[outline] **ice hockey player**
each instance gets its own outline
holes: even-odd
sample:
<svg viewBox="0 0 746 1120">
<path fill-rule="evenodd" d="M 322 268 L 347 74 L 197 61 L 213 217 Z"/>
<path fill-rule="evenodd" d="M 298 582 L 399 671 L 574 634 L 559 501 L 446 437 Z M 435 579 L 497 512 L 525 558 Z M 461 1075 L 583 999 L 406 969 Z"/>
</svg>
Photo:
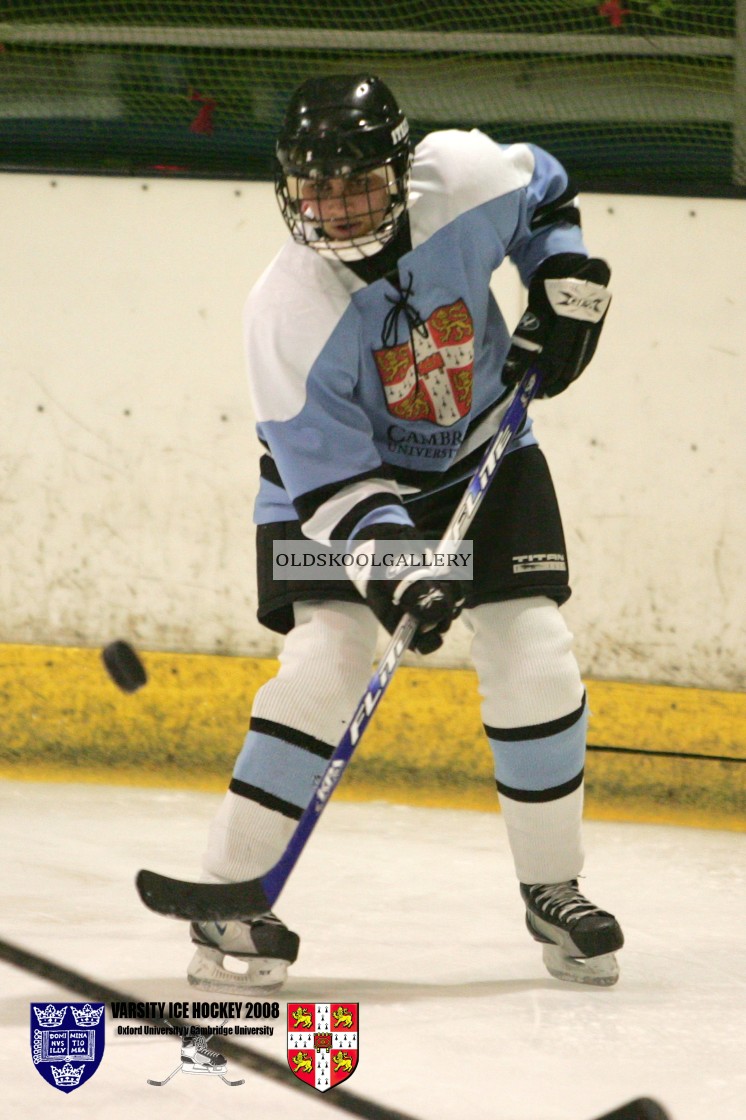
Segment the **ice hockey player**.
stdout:
<svg viewBox="0 0 746 1120">
<path fill-rule="evenodd" d="M 286 636 L 278 674 L 257 692 L 244 745 L 209 836 L 203 867 L 207 881 L 233 882 L 260 876 L 278 860 L 369 680 L 379 622 L 391 632 L 405 610 L 420 622 L 412 647 L 423 654 L 434 651 L 460 609 L 472 636 L 471 656 L 479 679 L 484 729 L 494 757 L 497 789 L 531 936 L 543 944 L 545 965 L 555 978 L 604 985 L 614 983 L 623 935 L 615 918 L 586 899 L 577 885 L 583 862 L 581 827 L 587 710 L 584 689 L 560 607 L 570 595 L 564 535 L 550 473 L 529 420 L 519 432 L 471 527 L 475 578 L 460 585 L 422 569 L 398 580 L 272 580 L 272 543 L 313 539 L 356 551 L 374 540 L 439 539 L 497 423 L 498 406 L 532 362 L 541 371 L 546 398 L 568 389 L 594 354 L 609 301 L 607 265 L 585 249 L 575 191 L 557 159 L 531 144 L 498 145 L 478 130 L 430 132 L 413 151 L 406 119 L 383 81 L 368 73 L 307 80 L 291 99 L 276 147 L 277 197 L 291 237 L 254 288 L 246 308 L 246 345 L 251 392 L 263 454 L 256 506 L 259 620 Z M 191 925 L 196 948 L 188 978 L 202 988 L 235 992 L 280 986 L 297 954 L 299 938 L 270 913 L 256 922 Z M 508 258 L 528 289 L 527 309 L 511 336 L 489 287 L 492 274 Z M 244 963 L 241 975 L 226 968 L 226 955 Z"/>
</svg>

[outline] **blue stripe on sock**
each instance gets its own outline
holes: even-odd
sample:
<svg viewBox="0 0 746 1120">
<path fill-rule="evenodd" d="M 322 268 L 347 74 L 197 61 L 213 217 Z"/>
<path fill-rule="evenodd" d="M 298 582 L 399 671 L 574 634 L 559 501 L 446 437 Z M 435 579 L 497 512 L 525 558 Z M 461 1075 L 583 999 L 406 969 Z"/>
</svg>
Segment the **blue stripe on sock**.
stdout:
<svg viewBox="0 0 746 1120">
<path fill-rule="evenodd" d="M 263 732 L 249 731 L 233 771 L 233 777 L 239 781 L 258 788 L 273 796 L 301 808 L 305 808 L 314 792 L 326 764 L 324 759 L 300 747 Z"/>
<path fill-rule="evenodd" d="M 495 776 L 500 784 L 518 790 L 539 791 L 561 786 L 575 778 L 584 767 L 587 724 L 588 720 L 587 709 L 582 709 L 575 724 L 553 735 L 519 741 L 506 741 L 489 738 L 495 762 Z"/>
</svg>

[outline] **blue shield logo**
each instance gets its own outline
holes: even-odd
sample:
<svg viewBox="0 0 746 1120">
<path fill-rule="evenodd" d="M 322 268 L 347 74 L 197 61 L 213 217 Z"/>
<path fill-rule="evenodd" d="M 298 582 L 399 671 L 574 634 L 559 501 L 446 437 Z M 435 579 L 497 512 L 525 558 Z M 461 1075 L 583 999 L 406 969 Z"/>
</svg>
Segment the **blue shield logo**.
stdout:
<svg viewBox="0 0 746 1120">
<path fill-rule="evenodd" d="M 38 1072 L 49 1084 L 66 1094 L 78 1088 L 94 1075 L 102 1059 L 105 1042 L 105 1003 L 51 1003 L 31 1002 L 30 1007 L 31 1029 L 31 1049 L 33 1060 Z"/>
</svg>

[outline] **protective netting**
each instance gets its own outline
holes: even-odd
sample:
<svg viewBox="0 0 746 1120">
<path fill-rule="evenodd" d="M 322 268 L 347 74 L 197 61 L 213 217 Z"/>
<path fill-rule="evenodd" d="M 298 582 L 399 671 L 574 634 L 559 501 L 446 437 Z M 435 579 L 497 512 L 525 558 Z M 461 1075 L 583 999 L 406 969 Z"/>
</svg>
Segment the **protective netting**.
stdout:
<svg viewBox="0 0 746 1120">
<path fill-rule="evenodd" d="M 478 126 L 500 141 L 533 140 L 555 152 L 584 188 L 739 194 L 746 179 L 746 95 L 745 0 L 441 0 L 250 0 L 246 2 L 159 0 L 111 3 L 101 0 L 0 0 L 0 168 L 256 178 L 270 176 L 273 139 L 290 92 L 306 75 L 366 69 L 379 73 L 395 90 L 418 135 L 432 128 Z"/>
</svg>

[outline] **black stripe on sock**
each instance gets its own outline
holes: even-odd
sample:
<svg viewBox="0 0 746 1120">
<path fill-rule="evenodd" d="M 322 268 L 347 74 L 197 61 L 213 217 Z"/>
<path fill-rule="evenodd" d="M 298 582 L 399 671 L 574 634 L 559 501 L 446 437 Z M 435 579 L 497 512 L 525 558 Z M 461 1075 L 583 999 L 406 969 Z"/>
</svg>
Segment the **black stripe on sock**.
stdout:
<svg viewBox="0 0 746 1120">
<path fill-rule="evenodd" d="M 272 794 L 260 788 L 234 778 L 229 783 L 229 790 L 237 795 L 253 801 L 268 809 L 278 812 L 291 819 L 299 820 L 303 813 L 303 809 Z"/>
<path fill-rule="evenodd" d="M 584 772 L 582 768 L 580 773 L 568 781 L 557 786 L 542 790 L 528 790 L 518 789 L 504 785 L 498 780 L 496 784 L 498 792 L 513 800 L 521 802 L 539 803 L 561 799 L 578 789 L 583 782 Z"/>
<path fill-rule="evenodd" d="M 484 724 L 484 730 L 488 737 L 497 741 L 510 742 L 544 738 L 557 734 L 573 726 L 582 717 L 586 704 L 586 695 L 584 694 L 580 707 L 567 715 L 557 719 L 538 724 L 515 728 L 497 728 Z"/>
<path fill-rule="evenodd" d="M 313 754 L 326 760 L 330 759 L 336 747 L 325 743 L 308 734 L 275 721 L 258 717 L 252 717 L 250 721 L 250 730 L 269 735 L 301 748 Z"/>
</svg>

